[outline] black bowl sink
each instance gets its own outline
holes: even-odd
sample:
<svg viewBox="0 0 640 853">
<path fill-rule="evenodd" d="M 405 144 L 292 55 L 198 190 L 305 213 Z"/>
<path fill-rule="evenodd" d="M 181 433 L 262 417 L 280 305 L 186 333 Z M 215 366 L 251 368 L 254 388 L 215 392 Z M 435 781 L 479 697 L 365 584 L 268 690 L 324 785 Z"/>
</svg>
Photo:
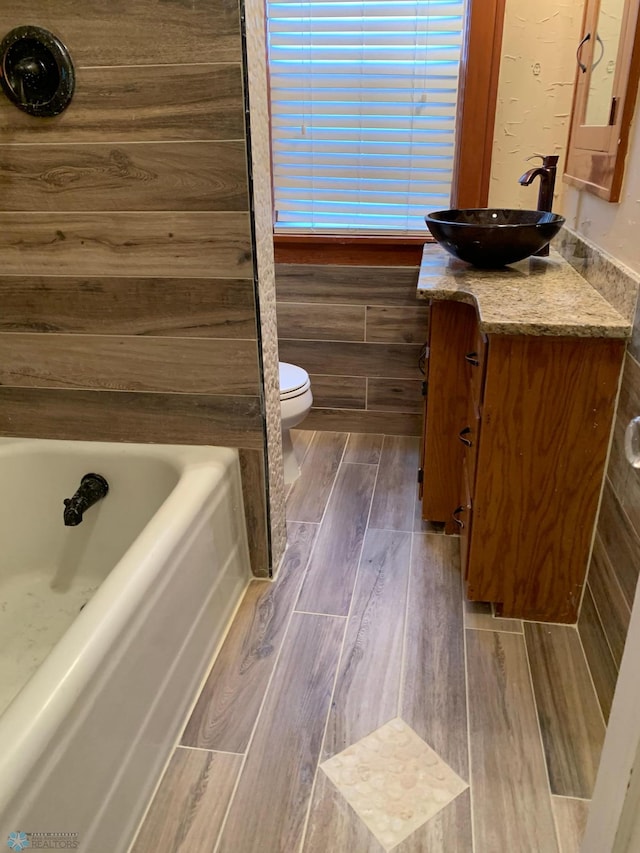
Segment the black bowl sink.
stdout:
<svg viewBox="0 0 640 853">
<path fill-rule="evenodd" d="M 425 216 L 426 224 L 434 238 L 451 254 L 476 266 L 492 268 L 499 267 L 527 258 L 547 245 L 560 229 L 565 220 L 562 216 L 549 212 L 541 211 L 506 209 L 453 209 L 430 213 Z"/>
</svg>

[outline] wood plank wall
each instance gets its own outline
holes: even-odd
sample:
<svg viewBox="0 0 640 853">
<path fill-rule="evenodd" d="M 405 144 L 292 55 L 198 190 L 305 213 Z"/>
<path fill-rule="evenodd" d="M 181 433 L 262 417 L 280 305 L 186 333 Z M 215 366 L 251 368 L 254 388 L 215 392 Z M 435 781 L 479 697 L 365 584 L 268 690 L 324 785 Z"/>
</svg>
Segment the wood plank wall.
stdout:
<svg viewBox="0 0 640 853">
<path fill-rule="evenodd" d="M 263 434 L 244 120 L 241 37 L 238 0 L 136 0 L 132 3 L 62 0 L 3 1 L 0 13 L 1 33 L 30 22 L 50 29 L 67 44 L 76 66 L 77 89 L 68 111 L 52 119 L 33 118 L 0 98 L 0 434 L 73 439 L 214 444 L 240 447 L 262 455 Z M 245 460 L 244 471 L 257 471 L 255 460 Z"/>
<path fill-rule="evenodd" d="M 640 415 L 640 363 L 637 359 L 640 354 L 640 328 L 637 323 L 633 339 L 626 357 L 612 446 L 589 573 L 578 625 L 580 635 L 604 716 L 608 718 L 629 623 L 640 570 L 640 470 L 632 468 L 626 460 L 624 445 L 625 428 L 631 419 Z"/>
<path fill-rule="evenodd" d="M 279 355 L 281 360 L 300 365 L 310 373 L 314 403 L 310 414 L 301 426 L 310 429 L 417 435 L 421 430 L 423 402 L 418 358 L 428 335 L 428 307 L 416 299 L 418 267 L 385 267 L 302 264 L 276 264 Z"/>
</svg>

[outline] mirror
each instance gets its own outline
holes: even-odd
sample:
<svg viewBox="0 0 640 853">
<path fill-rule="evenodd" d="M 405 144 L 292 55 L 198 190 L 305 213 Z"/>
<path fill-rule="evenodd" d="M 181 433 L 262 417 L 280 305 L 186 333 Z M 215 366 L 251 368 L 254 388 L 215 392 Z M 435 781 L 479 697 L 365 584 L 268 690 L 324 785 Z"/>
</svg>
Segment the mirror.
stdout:
<svg viewBox="0 0 640 853">
<path fill-rule="evenodd" d="M 566 181 L 613 202 L 618 201 L 620 197 L 629 132 L 635 106 L 640 68 L 639 8 L 640 0 L 586 0 L 583 23 L 583 36 L 577 47 L 577 65 L 572 114 L 565 172 Z"/>
<path fill-rule="evenodd" d="M 624 9 L 624 0 L 601 0 L 595 33 L 595 44 L 593 50 L 593 57 L 589 74 L 589 83 L 585 119 L 585 125 L 609 125 L 610 121 L 616 64 L 619 47 Z"/>
</svg>

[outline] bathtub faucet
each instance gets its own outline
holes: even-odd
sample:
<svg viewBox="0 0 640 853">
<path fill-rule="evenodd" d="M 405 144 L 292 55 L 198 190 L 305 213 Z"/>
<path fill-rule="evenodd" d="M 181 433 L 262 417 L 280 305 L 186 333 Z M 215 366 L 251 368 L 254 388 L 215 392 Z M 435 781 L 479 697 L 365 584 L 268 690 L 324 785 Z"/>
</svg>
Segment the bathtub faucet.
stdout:
<svg viewBox="0 0 640 853">
<path fill-rule="evenodd" d="M 88 473 L 82 477 L 80 486 L 72 497 L 64 499 L 64 526 L 76 526 L 82 522 L 84 512 L 101 499 L 105 497 L 109 489 L 108 481 L 100 475 L 93 473 Z"/>
</svg>

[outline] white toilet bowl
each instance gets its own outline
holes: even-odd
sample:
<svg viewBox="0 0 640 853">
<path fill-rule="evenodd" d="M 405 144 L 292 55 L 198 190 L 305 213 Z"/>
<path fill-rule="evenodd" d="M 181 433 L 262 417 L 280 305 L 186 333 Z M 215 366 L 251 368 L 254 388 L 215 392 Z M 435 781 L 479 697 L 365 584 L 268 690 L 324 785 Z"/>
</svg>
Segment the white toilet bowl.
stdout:
<svg viewBox="0 0 640 853">
<path fill-rule="evenodd" d="M 292 482 L 300 475 L 300 470 L 291 439 L 290 430 L 299 424 L 306 416 L 311 408 L 313 400 L 309 376 L 305 370 L 297 366 L 284 362 L 279 363 L 282 434 L 285 485 Z"/>
</svg>

